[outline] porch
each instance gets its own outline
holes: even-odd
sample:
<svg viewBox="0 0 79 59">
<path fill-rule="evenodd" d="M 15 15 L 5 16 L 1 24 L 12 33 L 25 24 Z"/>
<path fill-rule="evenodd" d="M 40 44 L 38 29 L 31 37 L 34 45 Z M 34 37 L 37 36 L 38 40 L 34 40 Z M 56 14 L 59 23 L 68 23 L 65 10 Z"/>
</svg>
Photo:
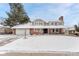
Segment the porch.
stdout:
<svg viewBox="0 0 79 59">
<path fill-rule="evenodd" d="M 33 28 L 35 29 L 30 29 L 30 34 L 32 35 L 37 34 L 35 35 L 47 34 L 64 34 L 64 29 L 62 28 L 52 28 L 54 29 L 50 28 L 51 29 L 47 28 L 40 29 L 38 28 Z"/>
</svg>

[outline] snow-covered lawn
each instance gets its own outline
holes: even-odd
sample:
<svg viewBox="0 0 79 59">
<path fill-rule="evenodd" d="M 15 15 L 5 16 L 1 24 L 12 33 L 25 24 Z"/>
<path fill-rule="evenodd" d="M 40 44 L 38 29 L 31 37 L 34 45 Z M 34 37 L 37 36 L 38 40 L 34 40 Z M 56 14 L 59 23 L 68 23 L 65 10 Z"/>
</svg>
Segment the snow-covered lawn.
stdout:
<svg viewBox="0 0 79 59">
<path fill-rule="evenodd" d="M 0 46 L 3 46 L 19 38 L 19 36 L 13 35 L 0 35 Z"/>
<path fill-rule="evenodd" d="M 12 35 L 8 34 L 10 35 L 7 34 L 5 35 L 0 35 L 0 41 L 2 39 L 11 38 L 16 37 L 16 35 Z"/>
<path fill-rule="evenodd" d="M 16 40 L 11 43 L 7 44 L 4 46 L 0 47 L 0 51 L 6 50 L 11 51 L 66 51 L 75 52 L 79 52 L 79 37 L 66 36 L 62 35 L 64 36 L 60 35 L 39 35 L 35 36 L 28 36 L 27 39 L 24 39 L 24 37 L 21 38 Z"/>
<path fill-rule="evenodd" d="M 6 39 L 14 37 L 13 35 L 0 35 L 0 41 L 6 40 Z"/>
</svg>

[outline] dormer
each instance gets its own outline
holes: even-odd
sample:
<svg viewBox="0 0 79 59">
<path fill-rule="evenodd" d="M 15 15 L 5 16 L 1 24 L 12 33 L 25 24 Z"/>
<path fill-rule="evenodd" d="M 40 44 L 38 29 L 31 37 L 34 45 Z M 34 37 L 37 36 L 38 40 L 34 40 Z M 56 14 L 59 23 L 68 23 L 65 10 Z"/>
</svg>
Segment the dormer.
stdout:
<svg viewBox="0 0 79 59">
<path fill-rule="evenodd" d="M 46 22 L 43 20 L 41 19 L 37 19 L 33 21 L 32 24 L 33 25 L 46 25 Z"/>
</svg>

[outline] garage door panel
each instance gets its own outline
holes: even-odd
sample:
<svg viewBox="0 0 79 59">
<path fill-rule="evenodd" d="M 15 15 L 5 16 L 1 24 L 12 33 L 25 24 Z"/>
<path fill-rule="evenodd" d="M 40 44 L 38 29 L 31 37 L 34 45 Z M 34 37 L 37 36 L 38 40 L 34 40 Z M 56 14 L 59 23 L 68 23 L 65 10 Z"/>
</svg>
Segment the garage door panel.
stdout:
<svg viewBox="0 0 79 59">
<path fill-rule="evenodd" d="M 16 34 L 19 35 L 24 35 L 25 31 L 24 33 L 24 29 L 16 29 Z"/>
<path fill-rule="evenodd" d="M 16 29 L 16 35 L 25 35 L 25 29 Z M 26 35 L 29 35 L 30 34 L 30 30 L 28 29 L 26 29 Z"/>
</svg>

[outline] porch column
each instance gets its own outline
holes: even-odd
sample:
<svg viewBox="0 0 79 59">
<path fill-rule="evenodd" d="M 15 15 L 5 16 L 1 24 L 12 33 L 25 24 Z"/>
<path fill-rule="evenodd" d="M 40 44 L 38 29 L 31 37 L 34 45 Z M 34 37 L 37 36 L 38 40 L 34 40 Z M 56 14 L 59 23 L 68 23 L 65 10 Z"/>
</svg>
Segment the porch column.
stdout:
<svg viewBox="0 0 79 59">
<path fill-rule="evenodd" d="M 59 30 L 60 30 L 58 27 L 58 32 L 59 34 Z"/>
<path fill-rule="evenodd" d="M 54 33 L 56 33 L 56 28 L 54 28 Z"/>
<path fill-rule="evenodd" d="M 48 29 L 48 34 L 50 34 L 50 29 Z"/>
<path fill-rule="evenodd" d="M 41 33 L 43 36 L 43 29 L 41 29 Z"/>
<path fill-rule="evenodd" d="M 16 32 L 15 31 L 17 30 L 13 29 L 12 28 L 12 32 L 15 36 Z"/>
<path fill-rule="evenodd" d="M 26 28 L 23 30 L 25 30 L 24 37 L 26 40 Z"/>
</svg>

